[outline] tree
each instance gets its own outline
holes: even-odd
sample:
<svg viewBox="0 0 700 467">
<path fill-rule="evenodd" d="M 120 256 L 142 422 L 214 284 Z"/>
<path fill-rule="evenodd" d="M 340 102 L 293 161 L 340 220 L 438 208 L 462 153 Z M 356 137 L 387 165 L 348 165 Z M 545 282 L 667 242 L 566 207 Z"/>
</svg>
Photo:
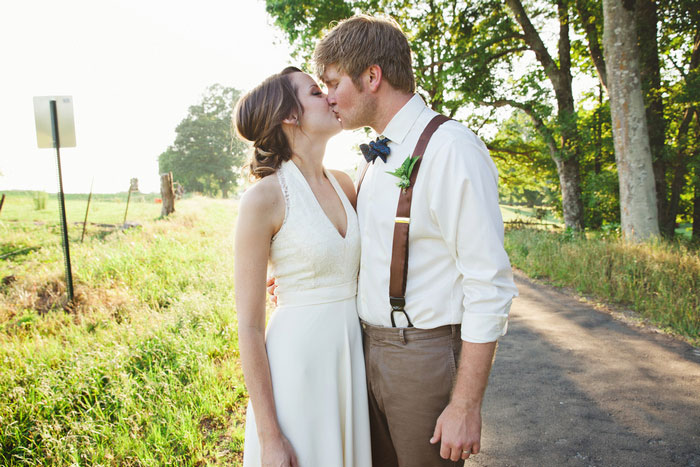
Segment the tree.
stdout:
<svg viewBox="0 0 700 467">
<path fill-rule="evenodd" d="M 533 126 L 545 141 L 550 156 L 556 164 L 562 198 L 562 210 L 567 227 L 579 231 L 584 225 L 579 161 L 580 153 L 576 131 L 576 115 L 571 84 L 572 80 L 569 33 L 568 1 L 557 0 L 559 29 L 558 60 L 552 58 L 520 1 L 507 0 L 507 8 L 498 0 L 467 2 L 456 0 L 431 0 L 419 4 L 406 0 L 397 1 L 381 0 L 351 1 L 337 0 L 302 0 L 292 3 L 282 0 L 267 0 L 267 10 L 286 33 L 299 53 L 308 57 L 313 43 L 329 25 L 326 21 L 343 19 L 351 12 L 383 13 L 394 17 L 407 33 L 415 58 L 414 68 L 419 92 L 434 109 L 453 117 L 470 105 L 507 106 L 524 111 L 532 121 Z M 511 79 L 512 63 L 527 51 L 533 51 L 539 65 L 516 80 Z"/>
<path fill-rule="evenodd" d="M 620 197 L 622 230 L 625 237 L 634 241 L 640 241 L 659 235 L 654 176 L 644 100 L 642 92 L 639 65 L 639 55 L 635 26 L 634 3 L 627 0 L 603 0 L 604 16 L 604 51 L 616 156 L 620 185 Z"/>
<path fill-rule="evenodd" d="M 206 89 L 201 102 L 190 107 L 187 115 L 176 128 L 176 139 L 159 157 L 159 169 L 161 173 L 172 172 L 174 180 L 179 182 L 186 190 L 202 192 L 208 195 L 215 195 L 220 191 L 225 199 L 237 184 L 237 174 L 233 167 L 241 167 L 245 159 L 246 145 L 232 135 L 231 119 L 232 109 L 240 95 L 239 90 L 215 84 Z"/>
<path fill-rule="evenodd" d="M 697 111 L 700 98 L 700 81 L 698 77 L 698 64 L 700 60 L 700 11 L 695 0 L 672 0 L 657 3 L 653 0 L 635 0 L 635 18 L 640 57 L 640 75 L 646 110 L 647 126 L 654 170 L 660 232 L 667 237 L 673 237 L 678 215 L 692 209 L 691 205 L 681 206 L 681 197 L 692 197 L 692 179 L 687 176 L 697 164 L 697 149 L 698 135 L 692 128 L 692 120 Z M 581 26 L 587 39 L 591 57 L 603 86 L 606 87 L 605 65 L 600 42 L 600 21 L 596 20 L 602 16 L 601 0 L 576 0 L 576 6 Z"/>
<path fill-rule="evenodd" d="M 431 0 L 416 2 L 408 0 L 297 0 L 266 0 L 267 10 L 290 39 L 298 56 L 308 60 L 314 44 L 334 21 L 355 13 L 386 14 L 397 20 L 407 34 L 413 51 L 418 91 L 432 108 L 478 129 L 495 123 L 499 129 L 515 110 L 526 115 L 539 138 L 538 151 L 543 149 L 556 168 L 562 211 L 567 227 L 578 229 L 585 225 L 596 228 L 607 222 L 616 222 L 620 215 L 611 211 L 619 202 L 618 186 L 611 132 L 606 65 L 602 47 L 603 25 L 602 0 Z M 641 49 L 640 72 L 655 179 L 661 232 L 672 236 L 677 218 L 692 218 L 694 186 L 698 178 L 700 125 L 694 125 L 700 106 L 700 14 L 696 0 L 624 0 L 637 5 L 635 19 L 637 40 Z M 536 164 L 521 154 L 526 141 L 511 137 L 492 141 L 482 135 L 498 164 L 508 158 L 508 170 L 500 170 L 514 182 L 523 178 L 513 176 L 514 164 L 523 164 L 517 172 L 545 173 L 551 165 L 542 165 L 542 158 L 528 150 Z M 574 94 L 572 89 L 593 88 L 589 82 L 598 75 L 600 91 Z M 541 194 L 550 189 L 542 184 Z M 599 212 L 603 200 L 606 212 Z"/>
</svg>

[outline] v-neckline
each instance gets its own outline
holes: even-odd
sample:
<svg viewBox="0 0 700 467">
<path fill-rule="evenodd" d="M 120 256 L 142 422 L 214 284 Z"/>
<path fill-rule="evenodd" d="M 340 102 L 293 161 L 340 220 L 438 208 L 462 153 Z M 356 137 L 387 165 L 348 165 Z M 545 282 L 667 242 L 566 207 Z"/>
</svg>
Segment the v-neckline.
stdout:
<svg viewBox="0 0 700 467">
<path fill-rule="evenodd" d="M 350 225 L 349 222 L 349 218 L 346 205 L 341 194 L 336 186 L 335 180 L 331 174 L 329 174 L 325 167 L 323 168 L 324 174 L 328 179 L 338 198 L 341 203 L 345 217 L 345 235 L 341 234 L 340 230 L 335 225 L 323 208 L 307 180 L 297 165 L 291 159 L 289 162 L 294 168 L 313 198 L 318 208 L 327 221 L 330 226 L 342 240 L 346 240 Z"/>
</svg>

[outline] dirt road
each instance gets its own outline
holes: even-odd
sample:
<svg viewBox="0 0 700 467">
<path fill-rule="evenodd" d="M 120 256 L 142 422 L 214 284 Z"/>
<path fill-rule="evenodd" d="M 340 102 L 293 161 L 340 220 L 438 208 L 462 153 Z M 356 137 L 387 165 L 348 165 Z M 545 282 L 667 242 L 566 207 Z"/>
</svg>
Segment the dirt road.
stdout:
<svg viewBox="0 0 700 467">
<path fill-rule="evenodd" d="M 579 300 L 573 294 L 534 283 L 521 274 L 516 274 L 520 297 L 514 302 L 507 336 L 501 339 L 484 405 L 483 451 L 467 462 L 467 466 L 700 466 L 700 352 L 677 340 L 651 330 L 625 324 Z"/>
</svg>

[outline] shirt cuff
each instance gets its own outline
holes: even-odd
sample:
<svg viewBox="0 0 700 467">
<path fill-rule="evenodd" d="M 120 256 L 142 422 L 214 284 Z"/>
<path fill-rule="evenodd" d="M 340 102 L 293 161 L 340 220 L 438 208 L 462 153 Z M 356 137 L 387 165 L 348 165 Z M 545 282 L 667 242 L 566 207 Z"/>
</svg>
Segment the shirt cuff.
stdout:
<svg viewBox="0 0 700 467">
<path fill-rule="evenodd" d="M 502 313 L 495 314 L 475 313 L 464 312 L 461 326 L 461 340 L 474 343 L 487 343 L 496 341 L 501 337 L 505 335 L 507 331 L 508 315 L 510 309 L 511 303 L 509 303 Z"/>
</svg>

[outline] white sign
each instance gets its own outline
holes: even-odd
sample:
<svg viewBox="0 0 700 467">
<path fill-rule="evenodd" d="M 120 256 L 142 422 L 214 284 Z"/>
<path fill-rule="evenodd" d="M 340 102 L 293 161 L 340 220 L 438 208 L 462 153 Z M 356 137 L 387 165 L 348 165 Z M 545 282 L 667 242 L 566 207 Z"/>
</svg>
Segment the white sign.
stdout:
<svg viewBox="0 0 700 467">
<path fill-rule="evenodd" d="M 50 108 L 52 100 L 56 101 L 56 106 L 59 134 L 60 148 L 76 146 L 75 130 L 72 96 L 34 96 L 34 109 L 38 148 L 54 148 L 51 113 Z"/>
</svg>

